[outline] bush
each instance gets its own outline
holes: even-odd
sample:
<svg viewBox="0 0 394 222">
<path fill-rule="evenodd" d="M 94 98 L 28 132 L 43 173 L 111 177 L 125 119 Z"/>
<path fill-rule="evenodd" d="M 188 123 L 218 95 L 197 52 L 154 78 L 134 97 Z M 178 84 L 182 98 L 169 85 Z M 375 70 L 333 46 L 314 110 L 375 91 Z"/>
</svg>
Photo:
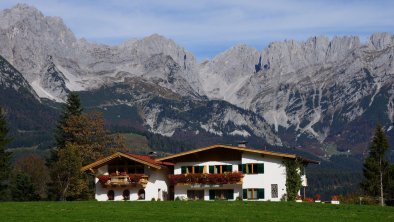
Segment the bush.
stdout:
<svg viewBox="0 0 394 222">
<path fill-rule="evenodd" d="M 156 201 L 156 199 L 154 198 L 152 198 L 151 201 Z"/>
<path fill-rule="evenodd" d="M 177 198 L 176 196 L 175 201 L 180 201 L 181 200 L 178 196 Z"/>
</svg>

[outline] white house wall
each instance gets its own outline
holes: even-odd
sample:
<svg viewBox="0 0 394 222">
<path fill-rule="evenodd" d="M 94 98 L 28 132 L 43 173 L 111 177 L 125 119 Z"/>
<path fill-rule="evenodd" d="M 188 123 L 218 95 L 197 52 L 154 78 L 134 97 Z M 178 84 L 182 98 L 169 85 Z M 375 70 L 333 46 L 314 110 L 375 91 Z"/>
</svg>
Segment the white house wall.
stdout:
<svg viewBox="0 0 394 222">
<path fill-rule="evenodd" d="M 149 175 L 149 178 L 147 186 L 146 185 L 145 192 L 146 200 L 152 200 L 153 197 L 156 200 L 160 199 L 161 200 L 167 199 L 168 189 L 167 183 L 168 185 L 168 179 L 167 174 L 168 176 L 168 171 L 163 169 L 164 170 L 159 170 L 145 166 L 145 174 Z M 162 197 L 164 196 L 165 198 Z"/>
<path fill-rule="evenodd" d="M 258 188 L 264 188 L 265 194 L 265 200 L 279 201 L 282 196 L 286 193 L 286 169 L 282 162 L 284 160 L 281 158 L 267 156 L 263 156 L 260 154 L 246 153 L 246 152 L 242 154 L 242 164 L 253 163 L 264 163 L 264 174 L 244 174 L 243 183 L 243 189 Z M 271 184 L 278 184 L 278 198 L 271 198 Z"/>
</svg>

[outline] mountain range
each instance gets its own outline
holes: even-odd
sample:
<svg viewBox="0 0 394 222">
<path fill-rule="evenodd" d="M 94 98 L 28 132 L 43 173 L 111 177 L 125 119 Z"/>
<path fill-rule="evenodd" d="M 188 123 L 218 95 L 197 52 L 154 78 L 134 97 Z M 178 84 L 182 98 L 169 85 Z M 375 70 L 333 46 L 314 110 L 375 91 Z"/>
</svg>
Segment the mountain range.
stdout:
<svg viewBox="0 0 394 222">
<path fill-rule="evenodd" d="M 306 151 L 322 157 L 340 154 L 364 154 L 376 123 L 381 122 L 391 142 L 394 146 L 394 63 L 394 36 L 388 33 L 375 33 L 364 43 L 356 36 L 328 37 L 316 36 L 301 42 L 292 40 L 271 43 L 261 51 L 246 45 L 237 45 L 209 60 L 199 62 L 192 53 L 178 45 L 172 40 L 156 34 L 140 39 L 132 39 L 115 46 L 94 43 L 83 39 L 77 39 L 61 18 L 45 16 L 35 8 L 24 4 L 19 4 L 12 8 L 0 11 L 0 102 L 10 113 L 11 128 L 20 135 L 25 132 L 42 135 L 41 131 L 53 129 L 60 107 L 70 91 L 78 91 L 86 110 L 95 109 L 103 112 L 108 125 L 115 129 L 147 131 L 182 141 L 192 142 L 197 146 L 215 143 L 233 143 L 240 140 L 246 140 L 256 147 L 280 147 Z"/>
</svg>

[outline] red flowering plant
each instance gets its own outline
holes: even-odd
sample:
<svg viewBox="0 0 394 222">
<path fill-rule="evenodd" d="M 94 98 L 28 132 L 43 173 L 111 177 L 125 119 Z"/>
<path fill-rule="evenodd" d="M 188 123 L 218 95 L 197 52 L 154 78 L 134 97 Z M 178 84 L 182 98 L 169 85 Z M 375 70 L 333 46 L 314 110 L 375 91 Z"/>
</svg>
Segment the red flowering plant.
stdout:
<svg viewBox="0 0 394 222">
<path fill-rule="evenodd" d="M 338 201 L 339 199 L 340 198 L 336 195 L 335 195 L 331 197 L 331 200 L 334 201 Z"/>
<path fill-rule="evenodd" d="M 243 178 L 243 174 L 238 172 L 227 172 L 229 173 L 219 174 L 187 174 L 169 175 L 170 183 L 173 184 L 205 184 L 233 184 L 241 182 L 242 178 Z"/>
<path fill-rule="evenodd" d="M 110 175 L 100 175 L 96 177 L 98 178 L 100 183 L 104 185 L 105 184 L 111 179 Z"/>
<path fill-rule="evenodd" d="M 308 197 L 303 200 L 306 202 L 314 202 L 313 198 L 308 198 Z"/>
<path fill-rule="evenodd" d="M 302 197 L 299 195 L 297 195 L 296 198 L 296 200 L 302 200 Z"/>
<path fill-rule="evenodd" d="M 316 194 L 315 196 L 315 200 L 320 200 L 321 196 L 320 194 Z"/>
<path fill-rule="evenodd" d="M 129 176 L 130 182 L 134 183 L 138 183 L 142 177 L 144 175 L 142 174 L 129 174 Z"/>
</svg>

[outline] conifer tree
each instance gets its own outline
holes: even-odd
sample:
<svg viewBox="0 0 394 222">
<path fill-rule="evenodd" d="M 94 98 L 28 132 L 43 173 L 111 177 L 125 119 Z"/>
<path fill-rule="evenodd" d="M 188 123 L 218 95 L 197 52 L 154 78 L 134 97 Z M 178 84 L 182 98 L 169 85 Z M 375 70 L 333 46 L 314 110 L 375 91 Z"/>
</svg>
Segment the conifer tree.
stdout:
<svg viewBox="0 0 394 222">
<path fill-rule="evenodd" d="M 376 127 L 375 133 L 370 145 L 369 150 L 369 156 L 365 159 L 363 172 L 364 174 L 364 179 L 361 184 L 361 186 L 365 194 L 373 196 L 380 196 L 380 203 L 383 207 L 384 203 L 384 192 L 386 188 L 387 182 L 387 175 L 389 168 L 389 163 L 385 156 L 387 150 L 389 150 L 389 144 L 383 129 L 379 123 Z"/>
<path fill-rule="evenodd" d="M 13 179 L 11 188 L 12 200 L 17 201 L 32 201 L 39 200 L 40 198 L 35 189 L 34 185 L 31 180 L 30 176 L 23 172 L 17 172 Z"/>
<path fill-rule="evenodd" d="M 80 100 L 78 94 L 75 92 L 70 92 L 68 96 L 66 104 L 65 104 L 63 112 L 61 116 L 57 125 L 57 130 L 55 135 L 56 143 L 56 147 L 59 149 L 65 147 L 65 143 L 71 139 L 72 139 L 72 135 L 68 133 L 65 132 L 64 129 L 69 119 L 74 116 L 79 116 L 81 115 L 83 110 L 81 106 Z"/>
<path fill-rule="evenodd" d="M 0 106 L 0 199 L 6 199 L 7 189 L 7 184 L 10 174 L 12 168 L 11 167 L 11 161 L 10 163 L 11 156 L 11 152 L 7 152 L 6 150 L 6 146 L 11 140 L 8 136 L 9 129 L 8 128 L 5 117 L 5 114 L 2 108 Z"/>
</svg>

